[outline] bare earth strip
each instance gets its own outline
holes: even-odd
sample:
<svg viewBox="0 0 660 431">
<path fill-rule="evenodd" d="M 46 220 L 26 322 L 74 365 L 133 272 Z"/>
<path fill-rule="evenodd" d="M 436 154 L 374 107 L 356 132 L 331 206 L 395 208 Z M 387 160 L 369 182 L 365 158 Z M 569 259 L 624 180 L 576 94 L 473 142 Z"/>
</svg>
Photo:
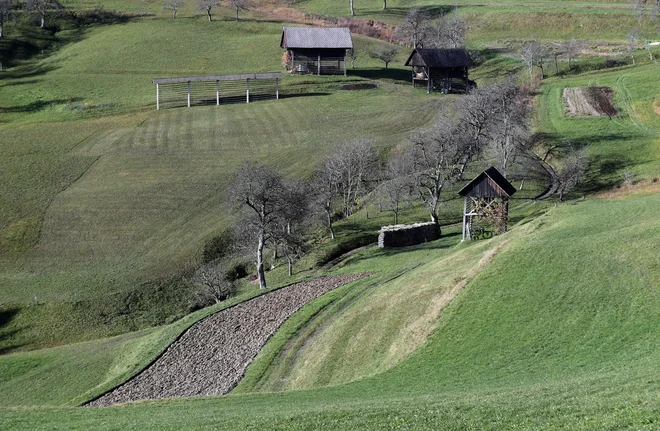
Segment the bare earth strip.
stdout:
<svg viewBox="0 0 660 431">
<path fill-rule="evenodd" d="M 141 400 L 193 396 L 226 394 L 238 384 L 248 366 L 266 342 L 288 318 L 310 301 L 343 285 L 365 277 L 370 274 L 348 274 L 321 278 L 292 285 L 234 306 L 202 321 L 192 327 L 167 349 L 164 354 L 140 374 L 112 391 L 89 403 L 88 406 L 104 406 Z"/>
<path fill-rule="evenodd" d="M 571 88 L 564 88 L 563 93 L 565 103 L 568 108 L 568 115 L 573 116 L 605 116 L 612 117 L 618 115 L 618 110 L 613 106 L 612 102 L 613 92 L 611 88 L 607 87 L 575 87 Z"/>
</svg>

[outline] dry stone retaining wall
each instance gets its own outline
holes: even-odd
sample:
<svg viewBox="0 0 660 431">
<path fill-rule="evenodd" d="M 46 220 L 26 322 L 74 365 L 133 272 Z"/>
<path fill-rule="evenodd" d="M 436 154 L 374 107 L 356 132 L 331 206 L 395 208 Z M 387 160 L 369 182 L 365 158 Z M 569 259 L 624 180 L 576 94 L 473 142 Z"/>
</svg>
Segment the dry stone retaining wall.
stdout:
<svg viewBox="0 0 660 431">
<path fill-rule="evenodd" d="M 305 304 L 331 290 L 364 277 L 369 274 L 349 274 L 321 278 L 292 285 L 234 306 L 201 321 L 192 327 L 167 349 L 164 354 L 149 367 L 129 381 L 88 404 L 88 406 L 104 406 L 141 400 L 204 395 L 225 395 L 238 384 L 248 366 L 266 342 L 285 321 Z"/>
<path fill-rule="evenodd" d="M 435 240 L 440 238 L 441 231 L 438 225 L 432 222 L 407 225 L 396 225 L 383 227 L 380 232 L 378 240 L 379 247 L 384 248 L 409 246 Z"/>
</svg>

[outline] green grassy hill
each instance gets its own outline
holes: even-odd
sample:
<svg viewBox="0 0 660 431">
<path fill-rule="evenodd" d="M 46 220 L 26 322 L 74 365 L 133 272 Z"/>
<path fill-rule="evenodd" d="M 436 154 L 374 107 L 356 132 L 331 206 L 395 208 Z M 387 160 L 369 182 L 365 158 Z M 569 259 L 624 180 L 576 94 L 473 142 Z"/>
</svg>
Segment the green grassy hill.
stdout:
<svg viewBox="0 0 660 431">
<path fill-rule="evenodd" d="M 640 194 L 587 201 L 551 209 L 544 216 L 517 225 L 510 233 L 485 242 L 451 246 L 438 243 L 385 257 L 376 249 L 351 258 L 343 270 L 354 270 L 387 268 L 405 270 L 411 262 L 423 263 L 394 280 L 376 285 L 354 287 L 364 293 L 323 325 L 321 332 L 310 340 L 309 350 L 327 348 L 321 344 L 335 333 L 345 360 L 328 360 L 330 355 L 320 356 L 319 373 L 306 374 L 294 367 L 287 381 L 302 387 L 341 383 L 347 372 L 373 374 L 373 370 L 359 365 L 365 352 L 392 352 L 403 343 L 411 343 L 410 332 L 418 323 L 404 312 L 432 308 L 458 280 L 448 281 L 454 270 L 469 277 L 454 301 L 434 315 L 416 311 L 417 319 L 429 319 L 420 329 L 435 328 L 427 343 L 389 371 L 348 385 L 276 395 L 231 395 L 227 397 L 172 401 L 103 409 L 4 410 L 3 416 L 9 427 L 38 429 L 41 422 L 51 427 L 77 429 L 92 423 L 101 428 L 142 429 L 146 426 L 167 429 L 257 429 L 303 429 L 331 424 L 338 429 L 360 429 L 410 427 L 429 430 L 441 423 L 452 429 L 467 426 L 489 429 L 517 427 L 554 429 L 570 423 L 569 429 L 635 428 L 653 430 L 657 395 L 658 322 L 660 307 L 657 249 L 659 196 L 656 184 L 640 188 Z M 61 355 L 60 367 L 65 366 L 65 352 L 82 351 L 86 344 L 53 350 L 0 357 L 0 362 L 18 382 L 47 366 L 39 364 L 49 355 Z M 12 389 L 4 384 L 5 399 L 16 399 Z M 351 319 L 351 330 L 342 318 L 352 314 L 363 317 Z M 361 349 L 365 340 L 373 340 L 375 349 Z M 281 333 L 301 322 L 288 321 Z M 102 343 L 109 348 L 124 338 Z M 60 404 L 55 396 L 45 404 Z M 357 362 L 355 369 L 348 364 L 352 358 Z M 118 356 L 117 363 L 126 363 L 126 358 Z M 410 299 L 404 307 L 399 297 Z M 33 362 L 22 360 L 31 354 Z"/>
<path fill-rule="evenodd" d="M 514 229 L 491 240 L 460 244 L 456 226 L 446 226 L 441 241 L 393 252 L 367 248 L 327 271 L 302 262 L 296 279 L 338 272 L 378 271 L 374 277 L 339 289 L 310 304 L 282 327 L 248 370 L 244 382 L 228 397 L 169 401 L 103 409 L 74 408 L 138 372 L 196 320 L 260 292 L 246 287 L 233 301 L 188 314 L 190 293 L 184 277 L 198 259 L 204 242 L 222 230 L 231 217 L 221 198 L 223 186 L 239 163 L 249 157 L 283 169 L 288 177 L 304 177 L 335 144 L 366 137 L 383 153 L 432 120 L 438 108 L 455 99 L 410 88 L 403 50 L 388 72 L 366 54 L 377 40 L 354 36 L 361 57 L 347 78 L 285 77 L 280 101 L 155 111 L 153 77 L 281 71 L 279 40 L 282 23 L 266 13 L 274 4 L 260 1 L 239 23 L 232 22 L 229 8 L 217 8 L 218 19 L 211 24 L 189 3 L 176 21 L 157 3 L 116 0 L 104 3 L 105 9 L 148 15 L 119 24 L 75 28 L 67 24 L 57 33 L 39 33 L 23 22 L 8 25 L 8 35 L 37 40 L 46 51 L 0 72 L 0 417 L 6 429 L 657 429 L 659 287 L 658 268 L 660 140 L 660 77 L 656 63 L 576 74 L 565 71 L 542 82 L 535 100 L 537 136 L 548 144 L 565 141 L 587 148 L 591 166 L 579 192 L 587 198 L 558 206 L 522 199 L 513 206 Z M 462 2 L 456 9 L 472 27 L 470 42 L 485 58 L 473 75 L 481 85 L 521 68 L 511 48 L 529 36 L 552 41 L 575 37 L 589 40 L 591 51 L 620 44 L 635 20 L 626 3 L 602 1 L 487 2 Z M 621 116 L 613 118 L 566 118 L 562 88 L 595 85 L 612 86 Z M 389 1 L 385 12 L 379 0 L 356 1 L 358 16 L 396 24 L 411 6 L 438 6 L 424 1 Z M 358 214 L 338 226 L 340 242 L 390 223 L 390 214 Z M 309 0 L 278 5 L 329 16 L 348 16 L 347 3 Z M 377 90 L 340 91 L 340 84 L 375 79 Z M 64 4 L 77 13 L 97 7 L 94 1 L 70 0 Z M 268 273 L 272 287 L 290 282 L 282 267 Z M 601 58 L 586 58 L 578 70 L 601 69 Z M 455 201 L 443 212 L 443 223 L 456 222 Z M 405 212 L 404 221 L 426 219 L 422 210 Z M 643 183 L 621 187 L 626 171 Z M 0 52 L 13 45 L 0 40 Z M 313 253 L 327 253 L 327 242 Z"/>
</svg>

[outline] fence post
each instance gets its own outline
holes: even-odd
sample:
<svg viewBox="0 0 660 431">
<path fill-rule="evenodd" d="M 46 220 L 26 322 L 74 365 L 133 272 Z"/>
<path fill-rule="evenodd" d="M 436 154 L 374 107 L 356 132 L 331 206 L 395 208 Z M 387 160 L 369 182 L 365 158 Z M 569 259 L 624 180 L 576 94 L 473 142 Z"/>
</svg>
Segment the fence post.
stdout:
<svg viewBox="0 0 660 431">
<path fill-rule="evenodd" d="M 187 107 L 190 108 L 191 106 L 191 84 L 189 80 L 187 83 L 187 90 L 188 88 L 187 97 Z"/>
<path fill-rule="evenodd" d="M 219 82 L 220 81 L 216 80 L 216 104 L 219 106 L 220 97 L 219 92 Z"/>
<path fill-rule="evenodd" d="M 160 84 L 156 83 L 156 100 L 157 110 L 161 109 L 160 108 L 159 103 L 159 85 Z"/>
<path fill-rule="evenodd" d="M 320 76 L 321 68 L 321 55 L 319 52 L 318 56 L 317 71 L 317 75 Z"/>
<path fill-rule="evenodd" d="M 279 100 L 279 78 L 276 78 L 276 100 Z"/>
<path fill-rule="evenodd" d="M 247 78 L 247 89 L 246 93 L 247 103 L 251 102 L 250 101 L 250 80 L 251 79 Z"/>
</svg>

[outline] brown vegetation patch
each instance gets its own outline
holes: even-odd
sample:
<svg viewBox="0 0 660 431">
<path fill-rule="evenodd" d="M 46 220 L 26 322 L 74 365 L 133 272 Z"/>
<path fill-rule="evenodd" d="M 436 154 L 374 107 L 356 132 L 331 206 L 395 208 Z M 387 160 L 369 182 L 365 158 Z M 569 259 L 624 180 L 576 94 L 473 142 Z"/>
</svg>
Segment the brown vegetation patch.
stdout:
<svg viewBox="0 0 660 431">
<path fill-rule="evenodd" d="M 565 104 L 568 108 L 568 115 L 575 116 L 607 116 L 611 118 L 619 114 L 618 110 L 614 107 L 612 102 L 613 90 L 609 87 L 573 87 L 571 88 L 564 88 L 563 95 Z"/>
<path fill-rule="evenodd" d="M 654 103 L 653 109 L 655 113 L 655 114 L 660 115 L 660 99 L 656 99 Z"/>
<path fill-rule="evenodd" d="M 338 88 L 341 90 L 357 90 L 374 89 L 378 87 L 376 84 L 364 83 L 360 83 L 362 84 L 349 84 L 343 85 Z"/>
<path fill-rule="evenodd" d="M 660 178 L 653 178 L 653 179 L 637 182 L 627 185 L 622 185 L 612 190 L 596 194 L 594 197 L 598 199 L 609 199 L 624 198 L 629 196 L 647 194 L 653 194 L 660 193 Z"/>
<path fill-rule="evenodd" d="M 193 396 L 226 394 L 236 386 L 243 376 L 246 369 L 266 342 L 288 318 L 310 301 L 330 291 L 369 275 L 364 273 L 323 277 L 289 286 L 236 305 L 199 322 L 188 330 L 176 341 L 151 365 L 129 381 L 88 404 L 92 407 L 104 406 L 141 400 Z"/>
<path fill-rule="evenodd" d="M 352 33 L 358 34 L 387 41 L 391 41 L 393 35 L 394 27 L 383 22 L 368 19 L 352 18 L 338 18 L 328 17 L 320 14 L 306 13 L 297 9 L 286 7 L 278 7 L 271 9 L 259 9 L 260 12 L 272 19 L 282 22 L 304 24 L 325 27 L 348 27 Z"/>
</svg>

